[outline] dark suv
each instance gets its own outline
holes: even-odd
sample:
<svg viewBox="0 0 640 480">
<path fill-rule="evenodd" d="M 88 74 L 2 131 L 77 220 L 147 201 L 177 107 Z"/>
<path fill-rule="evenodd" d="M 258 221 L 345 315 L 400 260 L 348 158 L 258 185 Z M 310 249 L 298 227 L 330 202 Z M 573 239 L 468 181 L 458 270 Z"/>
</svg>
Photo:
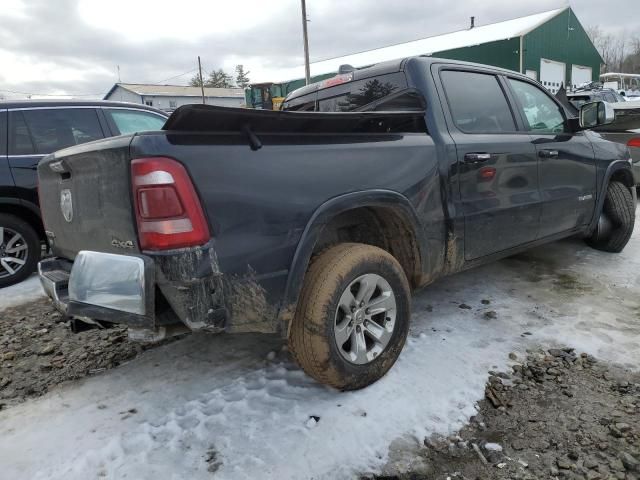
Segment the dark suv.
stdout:
<svg viewBox="0 0 640 480">
<path fill-rule="evenodd" d="M 70 146 L 117 135 L 149 130 L 159 130 L 164 124 L 168 114 L 142 105 L 101 101 L 1 101 L 0 106 L 0 287 L 11 285 L 22 280 L 35 270 L 46 238 L 40 215 L 38 203 L 36 167 L 40 159 L 50 153 Z"/>
</svg>

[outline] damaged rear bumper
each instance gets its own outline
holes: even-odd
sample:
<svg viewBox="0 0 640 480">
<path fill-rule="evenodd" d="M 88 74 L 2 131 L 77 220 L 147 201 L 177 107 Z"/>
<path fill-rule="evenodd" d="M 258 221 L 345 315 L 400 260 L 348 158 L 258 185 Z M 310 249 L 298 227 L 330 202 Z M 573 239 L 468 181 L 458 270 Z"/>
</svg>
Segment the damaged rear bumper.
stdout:
<svg viewBox="0 0 640 480">
<path fill-rule="evenodd" d="M 143 340 L 157 340 L 163 337 L 165 332 L 181 325 L 190 330 L 201 330 L 219 332 L 225 330 L 228 314 L 224 302 L 222 278 L 211 244 L 205 246 L 164 252 L 160 254 L 125 255 L 88 251 L 80 251 L 73 262 L 59 258 L 48 258 L 39 263 L 39 275 L 43 287 L 57 309 L 66 315 L 128 325 L 134 333 L 133 337 Z"/>
</svg>

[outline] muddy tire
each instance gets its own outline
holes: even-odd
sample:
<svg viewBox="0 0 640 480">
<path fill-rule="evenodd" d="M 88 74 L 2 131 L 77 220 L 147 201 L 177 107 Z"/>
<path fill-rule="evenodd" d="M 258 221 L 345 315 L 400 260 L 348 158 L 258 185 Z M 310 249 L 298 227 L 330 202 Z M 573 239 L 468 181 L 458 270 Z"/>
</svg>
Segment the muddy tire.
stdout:
<svg viewBox="0 0 640 480">
<path fill-rule="evenodd" d="M 18 217 L 8 214 L 0 214 L 0 288 L 15 284 L 27 278 L 36 268 L 41 256 L 41 244 L 37 233 L 30 224 Z"/>
<path fill-rule="evenodd" d="M 630 190 L 622 182 L 612 181 L 608 186 L 603 208 L 595 230 L 587 239 L 587 243 L 592 247 L 596 249 L 608 252 L 618 253 L 622 251 L 628 242 L 633 232 L 635 220 L 635 204 L 633 196 Z"/>
<path fill-rule="evenodd" d="M 387 252 L 374 246 L 352 243 L 344 243 L 330 248 L 314 257 L 306 274 L 295 318 L 292 323 L 289 338 L 289 348 L 294 358 L 306 373 L 318 381 L 341 390 L 355 390 L 368 386 L 383 377 L 396 361 L 404 345 L 408 331 L 410 315 L 410 289 L 405 273 L 396 259 Z"/>
</svg>

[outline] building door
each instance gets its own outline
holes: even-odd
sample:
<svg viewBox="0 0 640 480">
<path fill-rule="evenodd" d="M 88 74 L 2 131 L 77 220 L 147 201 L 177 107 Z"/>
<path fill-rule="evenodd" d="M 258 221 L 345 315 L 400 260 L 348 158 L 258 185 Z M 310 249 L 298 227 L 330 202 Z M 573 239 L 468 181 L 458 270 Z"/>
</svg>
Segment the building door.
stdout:
<svg viewBox="0 0 640 480">
<path fill-rule="evenodd" d="M 526 70 L 526 76 L 534 80 L 537 80 L 537 71 L 535 70 Z"/>
<path fill-rule="evenodd" d="M 502 85 L 494 74 L 453 70 L 440 72 L 450 112 L 452 127 L 450 133 L 456 145 L 458 164 L 461 209 L 464 216 L 464 228 L 465 260 L 471 260 L 506 250 L 533 240 L 537 236 L 541 209 L 536 150 L 529 136 L 518 131 L 513 113 L 505 95 Z"/>
<path fill-rule="evenodd" d="M 555 61 L 542 58 L 540 68 L 540 80 L 543 86 L 553 94 L 557 93 L 557 92 L 561 86 L 566 86 L 566 67 L 565 63 Z"/>
<path fill-rule="evenodd" d="M 592 69 L 593 68 L 579 65 L 572 65 L 571 81 L 571 85 L 573 89 L 583 84 L 592 82 Z"/>
</svg>

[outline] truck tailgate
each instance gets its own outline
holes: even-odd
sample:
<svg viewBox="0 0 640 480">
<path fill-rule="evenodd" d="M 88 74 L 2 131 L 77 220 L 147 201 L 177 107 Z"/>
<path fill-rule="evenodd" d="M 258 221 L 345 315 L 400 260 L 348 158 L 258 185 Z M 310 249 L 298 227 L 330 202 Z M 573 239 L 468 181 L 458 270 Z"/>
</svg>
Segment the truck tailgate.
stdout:
<svg viewBox="0 0 640 480">
<path fill-rule="evenodd" d="M 81 145 L 60 151 L 43 159 L 38 166 L 40 205 L 45 227 L 54 255 L 73 259 L 80 250 L 87 250 L 125 254 L 139 252 L 135 222 L 131 199 L 129 146 L 132 136 L 124 136 Z"/>
</svg>

